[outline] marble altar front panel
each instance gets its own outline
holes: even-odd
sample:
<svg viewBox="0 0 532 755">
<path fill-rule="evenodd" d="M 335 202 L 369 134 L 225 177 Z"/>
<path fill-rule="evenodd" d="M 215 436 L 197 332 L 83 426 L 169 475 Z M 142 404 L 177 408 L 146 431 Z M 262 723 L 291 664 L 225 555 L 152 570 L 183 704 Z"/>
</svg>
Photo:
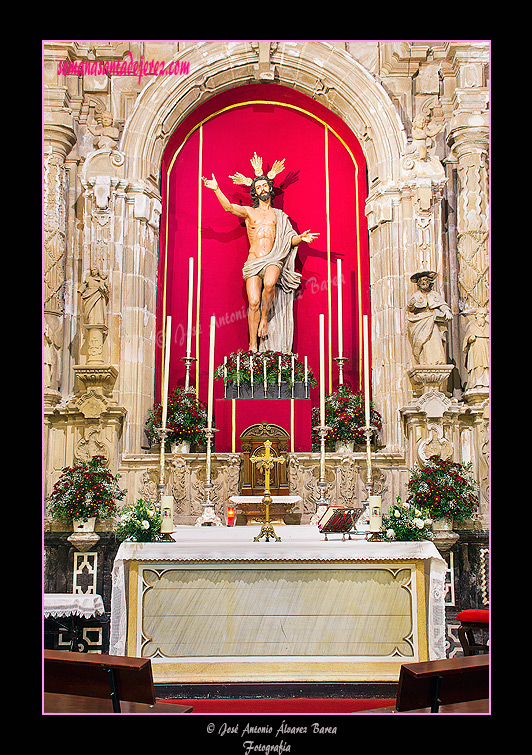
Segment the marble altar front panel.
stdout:
<svg viewBox="0 0 532 755">
<path fill-rule="evenodd" d="M 185 568 L 174 564 L 149 566 L 141 564 L 139 568 L 138 597 L 140 609 L 137 654 L 155 659 L 180 658 L 302 656 L 346 656 L 373 659 L 400 657 L 412 661 L 417 653 L 417 625 L 414 608 L 416 604 L 416 570 L 413 564 L 315 568 L 295 568 L 267 565 L 256 567 Z"/>
</svg>

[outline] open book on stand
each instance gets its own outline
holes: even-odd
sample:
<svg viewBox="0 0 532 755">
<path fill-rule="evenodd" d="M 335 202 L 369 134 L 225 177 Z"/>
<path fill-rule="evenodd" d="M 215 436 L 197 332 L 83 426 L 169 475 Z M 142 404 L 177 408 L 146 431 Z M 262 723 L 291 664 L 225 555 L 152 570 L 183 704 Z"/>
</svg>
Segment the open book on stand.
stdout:
<svg viewBox="0 0 532 755">
<path fill-rule="evenodd" d="M 356 534 L 355 526 L 358 519 L 362 513 L 363 509 L 329 506 L 318 522 L 319 531 L 325 534 L 325 540 L 327 540 L 327 535 L 333 533 L 341 533 L 344 540 L 346 533 L 350 538 L 351 534 Z"/>
</svg>

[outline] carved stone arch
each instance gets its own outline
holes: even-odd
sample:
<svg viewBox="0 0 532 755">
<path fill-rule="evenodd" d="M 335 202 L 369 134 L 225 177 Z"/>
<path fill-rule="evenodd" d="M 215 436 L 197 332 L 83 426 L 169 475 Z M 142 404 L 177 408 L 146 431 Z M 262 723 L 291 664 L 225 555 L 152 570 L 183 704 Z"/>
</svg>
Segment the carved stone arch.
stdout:
<svg viewBox="0 0 532 755">
<path fill-rule="evenodd" d="M 406 130 L 392 97 L 372 73 L 340 47 L 324 41 L 310 41 L 301 43 L 280 42 L 269 45 L 269 66 L 273 81 L 312 97 L 340 117 L 357 137 L 364 153 L 368 172 L 368 194 L 365 212 L 368 219 L 370 255 L 373 398 L 383 417 L 383 440 L 389 451 L 404 451 L 404 443 L 398 413 L 410 396 L 410 387 L 406 373 L 411 357 L 401 318 L 405 310 L 409 283 L 416 257 L 416 226 L 412 218 L 418 187 L 405 183 L 402 161 L 407 150 Z M 247 41 L 208 41 L 189 44 L 173 58 L 189 64 L 189 74 L 181 76 L 166 75 L 154 77 L 141 92 L 125 125 L 118 148 L 125 158 L 124 172 L 131 188 L 161 199 L 161 166 L 164 150 L 173 132 L 192 111 L 212 97 L 226 90 L 257 82 L 257 45 Z M 145 316 L 155 321 L 155 312 L 144 308 Z M 131 417 L 140 429 L 144 417 Z M 153 383 L 144 387 L 145 394 L 153 393 Z M 149 285 L 156 285 L 156 268 L 152 268 L 153 280 Z M 433 201 L 429 212 L 435 213 Z"/>
<path fill-rule="evenodd" d="M 370 177 L 370 185 L 398 180 L 400 176 L 400 160 L 407 143 L 406 131 L 391 97 L 371 73 L 341 48 L 324 41 L 311 41 L 303 43 L 279 42 L 269 60 L 277 82 L 293 88 L 319 101 L 344 120 L 359 140 L 364 151 Z M 174 57 L 174 61 L 185 61 L 190 64 L 188 76 L 155 76 L 138 96 L 133 110 L 124 127 L 119 147 L 126 157 L 126 172 L 130 180 L 150 181 L 154 187 L 159 185 L 162 155 L 167 142 L 178 124 L 201 103 L 224 90 L 254 82 L 257 53 L 251 42 L 208 41 L 188 46 Z"/>
</svg>

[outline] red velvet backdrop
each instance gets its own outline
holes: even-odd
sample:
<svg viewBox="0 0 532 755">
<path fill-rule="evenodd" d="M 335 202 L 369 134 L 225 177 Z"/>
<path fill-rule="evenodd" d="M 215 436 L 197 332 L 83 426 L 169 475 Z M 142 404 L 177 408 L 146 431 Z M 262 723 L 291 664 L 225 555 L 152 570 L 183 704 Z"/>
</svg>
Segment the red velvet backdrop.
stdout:
<svg viewBox="0 0 532 755">
<path fill-rule="evenodd" d="M 309 229 L 321 235 L 312 245 L 300 244 L 296 267 L 302 274 L 302 285 L 294 306 L 295 322 L 294 351 L 303 362 L 304 356 L 319 379 L 318 315 L 325 313 L 327 393 L 337 385 L 338 371 L 334 359 L 338 354 L 336 260 L 342 259 L 344 355 L 348 357 L 343 380 L 356 388 L 363 387 L 362 360 L 362 314 L 369 314 L 369 263 L 365 212 L 366 182 L 365 162 L 359 143 L 343 121 L 311 98 L 279 85 L 263 84 L 233 88 L 206 101 L 179 125 L 169 141 L 163 159 L 162 184 L 163 206 L 158 277 L 156 385 L 156 399 L 161 395 L 163 353 L 161 336 L 167 314 L 173 316 L 169 386 L 184 385 L 186 342 L 189 256 L 194 258 L 194 288 L 192 353 L 197 359 L 190 378 L 202 400 L 207 401 L 208 377 L 209 323 L 211 315 L 217 316 L 215 362 L 218 366 L 230 352 L 248 349 L 247 302 L 241 270 L 249 252 L 244 222 L 223 211 L 213 191 L 204 187 L 199 177 L 215 175 L 223 192 L 233 203 L 250 204 L 249 189 L 232 183 L 229 176 L 238 171 L 251 178 L 254 173 L 249 161 L 255 151 L 262 157 L 265 173 L 276 159 L 285 158 L 285 169 L 273 182 L 281 190 L 276 196 L 274 205 L 288 214 L 297 233 Z M 214 397 L 223 397 L 222 381 L 216 381 Z M 314 405 L 318 401 L 317 388 L 310 394 Z"/>
</svg>

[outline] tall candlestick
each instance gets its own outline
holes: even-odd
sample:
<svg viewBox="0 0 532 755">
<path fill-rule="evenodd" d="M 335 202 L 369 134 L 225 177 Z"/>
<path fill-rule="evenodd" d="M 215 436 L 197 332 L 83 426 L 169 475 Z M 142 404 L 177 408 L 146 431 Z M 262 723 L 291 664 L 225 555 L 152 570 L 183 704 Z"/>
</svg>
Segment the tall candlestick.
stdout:
<svg viewBox="0 0 532 755">
<path fill-rule="evenodd" d="M 295 375 L 295 355 L 292 355 L 291 360 L 291 377 L 292 387 L 291 392 L 292 398 L 294 397 Z"/>
<path fill-rule="evenodd" d="M 368 319 L 368 315 L 363 315 L 363 338 L 364 360 L 364 386 L 365 408 L 365 423 L 368 428 L 371 424 L 370 419 L 370 373 L 369 350 Z"/>
<path fill-rule="evenodd" d="M 210 334 L 209 357 L 209 368 L 208 391 L 208 401 L 207 424 L 209 430 L 212 426 L 213 404 L 214 369 L 214 358 L 215 336 L 216 319 L 213 314 L 210 321 Z"/>
<path fill-rule="evenodd" d="M 338 355 L 341 359 L 343 356 L 343 317 L 342 284 L 342 263 L 341 259 L 337 259 L 337 281 L 338 311 Z"/>
<path fill-rule="evenodd" d="M 162 430 L 166 429 L 168 396 L 169 376 L 170 353 L 171 341 L 171 316 L 167 316 L 166 320 L 165 341 L 165 352 L 164 371 L 163 386 L 162 409 Z"/>
<path fill-rule="evenodd" d="M 186 352 L 187 358 L 191 356 L 192 321 L 192 310 L 193 288 L 193 275 L 194 261 L 191 256 L 189 259 L 189 271 L 188 294 L 187 330 L 187 341 Z"/>
<path fill-rule="evenodd" d="M 319 314 L 319 341 L 320 363 L 320 425 L 325 427 L 325 333 L 324 314 Z"/>
<path fill-rule="evenodd" d="M 307 356 L 305 356 L 304 359 L 304 376 L 305 394 L 305 398 L 308 398 L 308 365 Z"/>
</svg>

